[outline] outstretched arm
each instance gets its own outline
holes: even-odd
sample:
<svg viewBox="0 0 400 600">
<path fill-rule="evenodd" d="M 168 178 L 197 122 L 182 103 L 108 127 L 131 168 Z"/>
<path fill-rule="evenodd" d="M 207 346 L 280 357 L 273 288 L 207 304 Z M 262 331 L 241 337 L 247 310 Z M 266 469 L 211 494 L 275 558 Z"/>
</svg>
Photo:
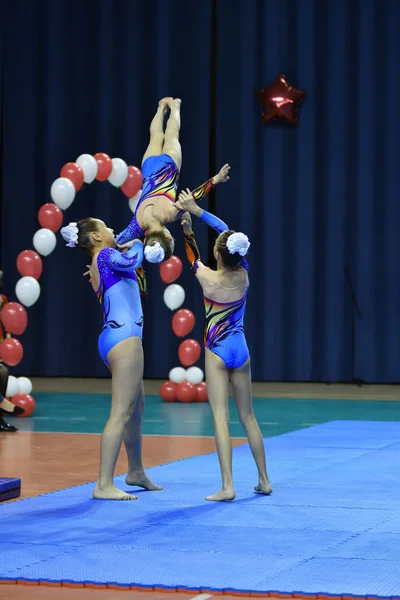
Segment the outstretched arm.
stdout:
<svg viewBox="0 0 400 600">
<path fill-rule="evenodd" d="M 214 229 L 220 234 L 225 231 L 229 230 L 228 225 L 216 216 L 200 208 L 196 203 L 190 191 L 182 191 L 179 196 L 179 201 L 184 210 L 193 215 L 199 218 L 208 225 Z M 248 270 L 248 265 L 247 261 L 244 257 L 239 265 Z"/>
<path fill-rule="evenodd" d="M 143 237 L 144 233 L 143 229 L 139 226 L 135 214 L 127 227 L 116 237 L 117 244 L 124 244 L 132 240 L 139 239 Z"/>
<path fill-rule="evenodd" d="M 201 185 L 191 192 L 193 196 L 197 202 L 210 193 L 215 187 L 219 183 L 224 183 L 229 181 L 229 174 L 230 168 L 229 164 L 225 164 L 220 170 L 218 174 Z"/>
<path fill-rule="evenodd" d="M 141 266 L 143 259 L 143 245 L 139 240 L 135 240 L 131 248 L 127 252 L 123 253 L 113 248 L 105 248 L 99 253 L 98 260 L 98 264 L 105 263 L 108 267 L 120 272 L 134 271 Z"/>
<path fill-rule="evenodd" d="M 187 211 L 181 218 L 181 222 L 184 234 L 185 245 L 185 249 L 187 257 L 191 265 L 193 270 L 196 272 L 199 266 L 200 260 L 200 252 L 196 242 L 194 234 L 192 228 L 192 224 L 190 215 Z"/>
<path fill-rule="evenodd" d="M 204 210 L 198 206 L 192 194 L 188 188 L 186 191 L 181 191 L 179 197 L 179 202 L 185 212 L 186 211 L 192 215 L 196 216 L 202 220 L 208 225 L 220 233 L 229 229 L 228 225 L 220 219 L 214 215 Z"/>
</svg>

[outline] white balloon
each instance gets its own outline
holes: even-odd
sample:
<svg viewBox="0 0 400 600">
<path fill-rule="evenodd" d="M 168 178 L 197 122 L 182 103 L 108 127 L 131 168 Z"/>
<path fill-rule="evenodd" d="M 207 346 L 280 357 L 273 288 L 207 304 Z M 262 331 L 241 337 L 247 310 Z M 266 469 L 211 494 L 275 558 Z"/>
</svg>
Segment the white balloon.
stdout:
<svg viewBox="0 0 400 600">
<path fill-rule="evenodd" d="M 23 277 L 17 282 L 15 290 L 17 298 L 24 306 L 29 307 L 33 305 L 38 299 L 40 295 L 40 286 L 37 280 L 29 276 L 25 276 L 27 277 Z"/>
<path fill-rule="evenodd" d="M 128 176 L 128 167 L 125 161 L 120 158 L 112 158 L 112 170 L 110 175 L 107 180 L 115 187 L 119 187 L 124 184 Z"/>
<path fill-rule="evenodd" d="M 77 158 L 75 162 L 80 166 L 83 172 L 84 176 L 84 182 L 89 184 L 93 182 L 96 177 L 98 170 L 98 164 L 96 160 L 92 155 L 88 154 L 82 154 Z"/>
<path fill-rule="evenodd" d="M 181 285 L 175 284 L 170 284 L 165 290 L 163 295 L 164 301 L 168 308 L 173 311 L 180 307 L 183 303 L 185 299 L 185 294 L 184 290 Z"/>
<path fill-rule="evenodd" d="M 24 377 L 19 377 L 17 380 L 17 384 L 18 392 L 16 393 L 23 394 L 31 394 L 32 390 L 33 387 L 31 382 L 28 378 Z"/>
<path fill-rule="evenodd" d="M 186 380 L 195 385 L 196 385 L 200 384 L 203 380 L 204 377 L 203 372 L 199 367 L 193 366 L 186 370 Z"/>
<path fill-rule="evenodd" d="M 129 199 L 129 206 L 132 212 L 134 213 L 142 193 L 142 190 L 139 190 L 135 196 Z"/>
<path fill-rule="evenodd" d="M 36 251 L 40 254 L 44 256 L 48 256 L 54 249 L 56 245 L 57 240 L 55 234 L 49 229 L 43 228 L 36 232 L 33 238 L 33 244 Z"/>
<path fill-rule="evenodd" d="M 174 367 L 169 373 L 169 380 L 177 384 L 185 381 L 186 379 L 186 372 L 184 368 L 182 367 Z"/>
<path fill-rule="evenodd" d="M 75 188 L 73 183 L 68 178 L 60 177 L 54 181 L 51 187 L 50 193 L 53 201 L 60 209 L 65 210 L 71 205 L 75 197 Z"/>
<path fill-rule="evenodd" d="M 13 376 L 9 376 L 8 381 L 6 392 L 6 396 L 7 398 L 11 398 L 15 396 L 18 392 L 18 387 L 17 378 Z"/>
</svg>

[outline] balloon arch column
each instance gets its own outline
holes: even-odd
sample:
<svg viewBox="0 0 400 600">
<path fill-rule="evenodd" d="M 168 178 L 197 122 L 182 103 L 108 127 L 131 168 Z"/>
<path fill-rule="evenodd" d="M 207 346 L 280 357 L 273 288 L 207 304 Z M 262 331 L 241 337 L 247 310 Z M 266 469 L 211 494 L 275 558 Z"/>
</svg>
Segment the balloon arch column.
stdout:
<svg viewBox="0 0 400 600">
<path fill-rule="evenodd" d="M 208 398 L 203 372 L 199 367 L 193 366 L 199 359 L 201 355 L 201 346 L 195 339 L 186 339 L 180 343 L 178 350 L 178 356 L 182 366 L 173 368 L 169 374 L 169 380 L 163 383 L 160 388 L 160 395 L 164 401 L 169 402 L 179 401 L 184 402 L 205 402 Z M 176 311 L 172 319 L 172 329 L 178 338 L 187 337 L 191 332 L 195 324 L 195 317 L 191 311 L 181 307 L 185 300 L 185 291 L 179 284 L 174 283 L 180 276 L 182 272 L 182 263 L 178 256 L 173 256 L 160 264 L 160 275 L 163 282 L 167 284 L 164 294 L 164 302 L 171 311 Z"/>
<path fill-rule="evenodd" d="M 52 254 L 57 242 L 56 234 L 63 224 L 63 212 L 70 207 L 78 191 L 86 184 L 90 184 L 95 180 L 108 182 L 123 192 L 129 201 L 130 209 L 134 212 L 141 193 L 142 177 L 141 170 L 134 166 L 128 166 L 126 162 L 120 158 L 110 158 L 107 154 L 98 153 L 93 156 L 89 154 L 82 154 L 73 162 L 69 162 L 62 167 L 59 178 L 54 181 L 50 191 L 53 202 L 44 204 L 38 212 L 38 220 L 41 228 L 33 235 L 34 250 L 28 249 L 21 252 L 17 257 L 16 266 L 21 277 L 16 284 L 15 293 L 19 302 L 9 302 L 5 296 L 0 296 L 0 321 L 5 330 L 5 336 L 0 336 L 0 360 L 10 367 L 15 367 L 22 361 L 24 353 L 22 343 L 16 338 L 25 332 L 28 322 L 26 309 L 35 304 L 39 298 L 41 290 L 39 282 L 43 269 L 42 257 Z M 177 385 L 175 399 L 203 401 L 207 399 L 202 371 L 196 367 L 186 370 L 182 368 L 178 376 L 175 369 L 169 376 L 173 378 L 169 387 Z M 6 395 L 13 403 L 25 408 L 24 418 L 31 415 L 35 407 L 35 399 L 31 396 L 32 384 L 26 377 L 16 378 L 10 375 Z M 193 340 L 187 340 L 180 345 L 180 361 L 186 366 L 198 360 L 201 352 L 199 344 Z M 173 277 L 172 282 L 179 277 L 182 270 L 181 261 L 175 256 L 160 266 L 161 277 Z M 174 315 L 173 324 L 192 318 L 193 322 L 190 332 L 194 325 L 194 315 L 184 309 Z M 170 285 L 166 290 L 164 296 L 165 300 L 176 296 L 176 289 L 180 287 L 180 293 L 183 297 L 179 305 L 183 303 L 185 297 L 183 287 Z M 176 325 L 177 331 L 183 331 L 186 325 Z M 170 388 L 169 401 L 174 396 Z M 176 274 L 177 260 L 180 265 Z M 194 356 L 198 356 L 194 361 L 190 362 Z"/>
</svg>

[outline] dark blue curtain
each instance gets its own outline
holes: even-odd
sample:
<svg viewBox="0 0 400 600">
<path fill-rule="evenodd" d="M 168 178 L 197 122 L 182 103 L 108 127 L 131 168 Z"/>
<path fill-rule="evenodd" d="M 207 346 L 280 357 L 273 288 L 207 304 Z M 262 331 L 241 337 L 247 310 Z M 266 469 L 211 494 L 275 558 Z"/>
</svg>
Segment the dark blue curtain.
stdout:
<svg viewBox="0 0 400 600">
<path fill-rule="evenodd" d="M 246 322 L 252 354 L 254 377 L 261 380 L 322 381 L 342 381 L 351 379 L 351 294 L 343 269 L 348 266 L 361 313 L 355 324 L 354 377 L 369 382 L 398 382 L 400 378 L 400 330 L 399 191 L 400 126 L 398 102 L 400 87 L 400 3 L 395 0 L 222 0 L 218 2 L 217 161 L 229 160 L 233 168 L 231 184 L 217 192 L 217 211 L 233 228 L 245 230 L 251 239 L 252 285 Z M 254 90 L 265 87 L 282 71 L 293 86 L 307 91 L 307 99 L 299 112 L 298 126 L 262 125 Z"/>
<path fill-rule="evenodd" d="M 5 276 L 5 291 L 11 295 L 18 277 L 14 261 L 21 250 L 31 247 L 39 207 L 49 199 L 49 188 L 63 164 L 83 153 L 105 152 L 138 166 L 148 141 L 148 127 L 160 96 L 170 95 L 183 97 L 182 131 L 183 163 L 181 185 L 194 187 L 226 161 L 232 165 L 231 183 L 218 189 L 209 205 L 234 228 L 246 231 L 251 240 L 251 288 L 246 324 L 255 380 L 342 381 L 352 378 L 351 296 L 344 269 L 348 267 L 361 312 L 355 328 L 354 376 L 368 382 L 398 382 L 400 358 L 400 295 L 398 179 L 400 132 L 398 101 L 400 89 L 400 3 L 396 0 L 209 0 L 195 3 L 179 0 L 17 0 L 2 7 L 1 172 L 1 258 Z M 86 263 L 84 256 L 65 247 L 59 237 L 58 247 L 45 261 L 41 299 L 29 312 L 29 327 L 22 339 L 26 356 L 16 371 L 27 375 L 96 376 L 107 374 L 96 352 L 101 313 L 93 293 L 81 275 Z M 171 314 L 164 305 L 157 267 L 147 266 L 151 298 L 146 302 L 144 340 L 147 377 L 164 377 L 177 363 L 177 341 L 171 331 Z M 263 125 L 254 91 L 268 84 L 282 71 L 294 86 L 308 91 L 297 125 Z M 82 190 L 65 216 L 66 222 L 90 215 L 104 219 L 118 231 L 130 220 L 127 199 L 110 185 L 96 182 Z M 201 341 L 203 312 L 200 292 L 187 268 L 180 281 L 187 293 L 185 306 L 195 311 L 198 320 L 193 336 Z M 195 225 L 203 254 L 207 254 L 208 231 L 201 224 Z M 184 259 L 180 230 L 176 224 L 177 254 Z"/>
<path fill-rule="evenodd" d="M 105 152 L 138 166 L 148 142 L 149 125 L 161 97 L 168 95 L 183 98 L 181 139 L 184 152 L 181 185 L 195 187 L 209 175 L 208 141 L 211 1 L 190 4 L 184 0 L 168 2 L 161 0 L 17 0 L 7 4 L 3 20 L 4 53 L 3 57 L 2 214 L 1 234 L 2 262 L 5 275 L 5 290 L 11 298 L 18 275 L 14 261 L 20 251 L 32 247 L 32 236 L 38 228 L 37 213 L 41 205 L 50 200 L 49 189 L 64 163 L 75 160 L 81 153 Z M 34 375 L 59 376 L 100 376 L 108 373 L 98 357 L 97 340 L 102 321 L 101 310 L 87 281 L 82 276 L 87 259 L 83 254 L 67 248 L 59 235 L 57 248 L 44 262 L 41 298 L 29 311 L 29 326 L 22 339 L 26 356 L 15 372 Z M 160 282 L 158 268 L 148 265 L 147 272 L 151 299 L 145 303 L 144 345 L 147 377 L 164 377 L 170 368 L 179 364 L 176 352 L 178 343 L 171 329 L 171 312 L 165 307 L 162 297 L 165 285 Z M 125 196 L 107 183 L 95 182 L 79 192 L 73 204 L 65 213 L 65 223 L 87 216 L 97 216 L 120 232 L 132 217 Z M 186 269 L 180 281 L 187 293 L 186 307 L 194 310 L 198 318 L 193 336 L 202 342 L 202 302 L 199 290 L 194 288 L 191 273 Z M 172 228 L 177 238 L 177 254 L 184 258 L 179 223 Z M 200 238 L 202 247 L 207 248 L 207 232 L 203 231 Z"/>
</svg>

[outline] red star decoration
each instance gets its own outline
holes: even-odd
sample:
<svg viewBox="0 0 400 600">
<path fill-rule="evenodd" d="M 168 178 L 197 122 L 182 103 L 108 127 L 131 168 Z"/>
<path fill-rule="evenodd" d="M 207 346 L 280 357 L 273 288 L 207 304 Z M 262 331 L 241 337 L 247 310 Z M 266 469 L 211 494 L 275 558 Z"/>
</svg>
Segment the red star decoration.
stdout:
<svg viewBox="0 0 400 600">
<path fill-rule="evenodd" d="M 274 119 L 279 119 L 286 120 L 292 123 L 296 123 L 298 106 L 304 99 L 306 92 L 302 90 L 298 90 L 289 85 L 286 80 L 285 75 L 281 74 L 267 87 L 255 92 L 263 108 L 262 119 L 264 124 Z"/>
</svg>

